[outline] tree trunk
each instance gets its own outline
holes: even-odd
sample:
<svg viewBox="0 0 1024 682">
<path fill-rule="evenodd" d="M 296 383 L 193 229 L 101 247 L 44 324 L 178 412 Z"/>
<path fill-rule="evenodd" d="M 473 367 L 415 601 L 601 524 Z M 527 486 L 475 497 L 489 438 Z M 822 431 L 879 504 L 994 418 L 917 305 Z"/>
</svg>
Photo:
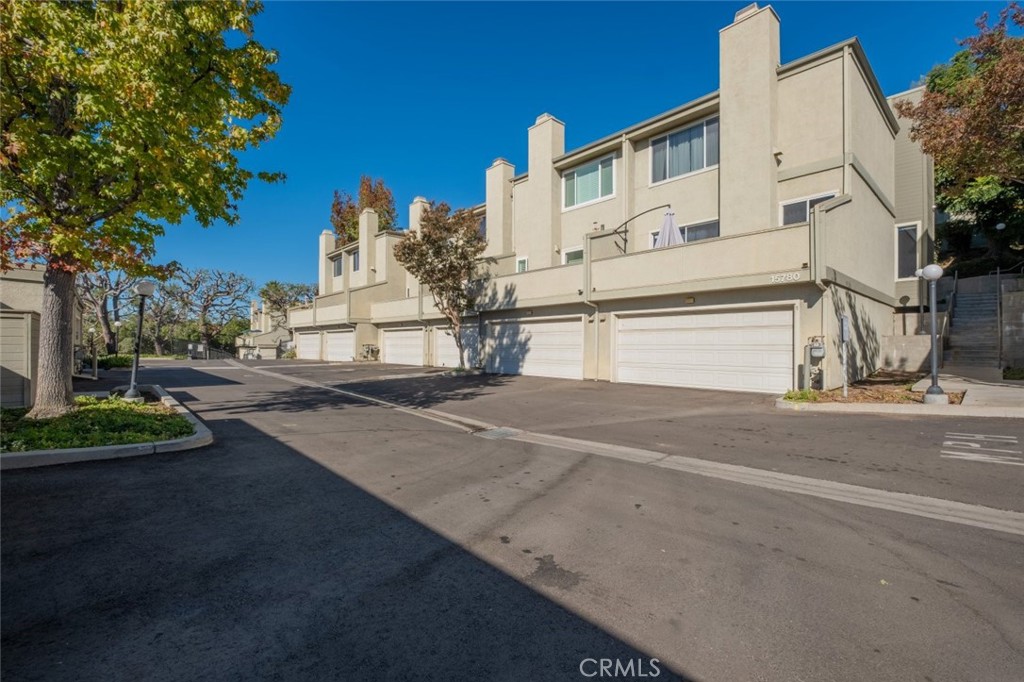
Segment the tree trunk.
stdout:
<svg viewBox="0 0 1024 682">
<path fill-rule="evenodd" d="M 74 409 L 72 378 L 73 342 L 73 319 L 75 303 L 75 273 L 51 265 L 44 273 L 44 289 L 41 316 L 35 398 L 35 405 L 26 417 L 34 419 L 57 417 Z"/>
<path fill-rule="evenodd" d="M 111 326 L 109 315 L 108 303 L 108 299 L 104 298 L 101 303 L 100 310 L 97 311 L 97 317 L 101 330 L 106 351 L 108 355 L 117 353 L 115 336 Z"/>
<path fill-rule="evenodd" d="M 465 356 L 463 344 L 463 340 L 461 336 L 461 320 L 456 318 L 449 318 L 449 323 L 459 354 L 459 369 L 466 369 L 465 360 Z"/>
<path fill-rule="evenodd" d="M 154 351 L 157 356 L 161 356 L 164 354 L 163 349 L 163 342 L 161 336 L 161 332 L 162 328 L 160 323 L 154 319 L 154 330 L 153 335 Z"/>
</svg>

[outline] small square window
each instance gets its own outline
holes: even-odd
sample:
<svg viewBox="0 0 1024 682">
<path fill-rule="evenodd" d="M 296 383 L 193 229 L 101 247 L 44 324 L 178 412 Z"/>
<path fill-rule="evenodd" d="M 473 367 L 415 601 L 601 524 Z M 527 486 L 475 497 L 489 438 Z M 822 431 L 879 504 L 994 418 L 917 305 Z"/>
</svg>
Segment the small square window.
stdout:
<svg viewBox="0 0 1024 682">
<path fill-rule="evenodd" d="M 569 265 L 570 264 L 582 263 L 584 259 L 584 252 L 583 248 L 576 248 L 572 249 L 566 250 L 563 253 L 563 264 Z"/>
<path fill-rule="evenodd" d="M 343 272 L 343 268 L 344 258 L 338 258 L 332 262 L 333 264 L 333 276 L 336 277 L 342 276 Z"/>
<path fill-rule="evenodd" d="M 528 258 L 520 258 L 516 260 L 516 273 L 523 273 L 528 271 Z"/>
<path fill-rule="evenodd" d="M 782 223 L 784 226 L 808 222 L 811 210 L 817 205 L 835 197 L 835 193 L 830 193 L 811 198 L 807 198 L 782 204 Z"/>
</svg>

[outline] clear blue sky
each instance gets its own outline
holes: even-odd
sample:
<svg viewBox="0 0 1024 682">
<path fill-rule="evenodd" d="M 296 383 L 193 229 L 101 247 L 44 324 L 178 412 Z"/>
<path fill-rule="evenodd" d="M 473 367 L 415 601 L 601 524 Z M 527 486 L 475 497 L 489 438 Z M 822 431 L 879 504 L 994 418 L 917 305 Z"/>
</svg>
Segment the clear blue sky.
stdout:
<svg viewBox="0 0 1024 682">
<path fill-rule="evenodd" d="M 327 227 L 333 189 L 356 191 L 360 174 L 383 178 L 394 192 L 400 225 L 406 226 L 408 204 L 417 194 L 461 207 L 484 201 L 484 170 L 500 155 L 515 165 L 517 173 L 526 172 L 527 129 L 540 113 L 549 112 L 566 123 L 566 146 L 569 150 L 717 89 L 718 32 L 747 1 L 733 2 L 408 3 L 270 2 L 256 21 L 258 40 L 280 52 L 279 73 L 294 88 L 278 138 L 245 157 L 249 168 L 286 172 L 285 184 L 253 183 L 240 207 L 241 223 L 202 230 L 191 222 L 171 227 L 158 244 L 158 261 L 241 272 L 255 280 L 316 281 L 317 235 Z M 959 49 L 955 39 L 975 34 L 974 20 L 984 11 L 996 16 L 1002 3 L 772 2 L 781 19 L 782 61 L 787 62 L 853 36 L 859 37 L 886 95 L 905 90 Z"/>
</svg>

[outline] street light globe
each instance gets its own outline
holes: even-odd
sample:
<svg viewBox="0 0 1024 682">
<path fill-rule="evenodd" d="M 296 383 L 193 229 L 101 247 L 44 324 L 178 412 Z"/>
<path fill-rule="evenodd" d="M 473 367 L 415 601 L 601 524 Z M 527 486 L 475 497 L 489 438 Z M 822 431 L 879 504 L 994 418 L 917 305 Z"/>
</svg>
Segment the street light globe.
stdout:
<svg viewBox="0 0 1024 682">
<path fill-rule="evenodd" d="M 88 331 L 91 334 L 95 334 L 96 330 L 96 328 L 94 327 L 90 327 L 89 326 Z"/>
<path fill-rule="evenodd" d="M 1006 224 L 1001 222 L 1002 223 L 998 223 L 995 227 L 996 230 L 999 231 L 1005 230 L 1006 226 Z"/>
<path fill-rule="evenodd" d="M 150 281 L 141 281 L 134 287 L 135 293 L 141 296 L 151 296 L 155 292 L 156 284 Z"/>
<path fill-rule="evenodd" d="M 935 281 L 941 278 L 943 274 L 943 269 L 938 264 L 929 264 L 922 269 L 922 275 L 926 280 Z"/>
<path fill-rule="evenodd" d="M 123 322 L 119 320 L 118 320 L 113 323 L 115 328 L 119 329 L 123 324 Z"/>
</svg>

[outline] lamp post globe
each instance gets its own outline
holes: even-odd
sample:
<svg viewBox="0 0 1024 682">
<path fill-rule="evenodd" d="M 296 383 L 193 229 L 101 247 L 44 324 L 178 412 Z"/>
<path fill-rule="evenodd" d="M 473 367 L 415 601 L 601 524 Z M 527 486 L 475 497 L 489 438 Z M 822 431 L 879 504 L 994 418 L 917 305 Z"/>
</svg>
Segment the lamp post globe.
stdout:
<svg viewBox="0 0 1024 682">
<path fill-rule="evenodd" d="M 138 368 L 141 348 L 142 332 L 144 317 L 145 300 L 147 296 L 152 296 L 156 289 L 156 284 L 150 281 L 142 280 L 134 288 L 135 293 L 139 296 L 139 306 L 136 335 L 130 385 L 124 396 L 125 400 L 138 401 L 142 400 L 137 384 Z"/>
</svg>

